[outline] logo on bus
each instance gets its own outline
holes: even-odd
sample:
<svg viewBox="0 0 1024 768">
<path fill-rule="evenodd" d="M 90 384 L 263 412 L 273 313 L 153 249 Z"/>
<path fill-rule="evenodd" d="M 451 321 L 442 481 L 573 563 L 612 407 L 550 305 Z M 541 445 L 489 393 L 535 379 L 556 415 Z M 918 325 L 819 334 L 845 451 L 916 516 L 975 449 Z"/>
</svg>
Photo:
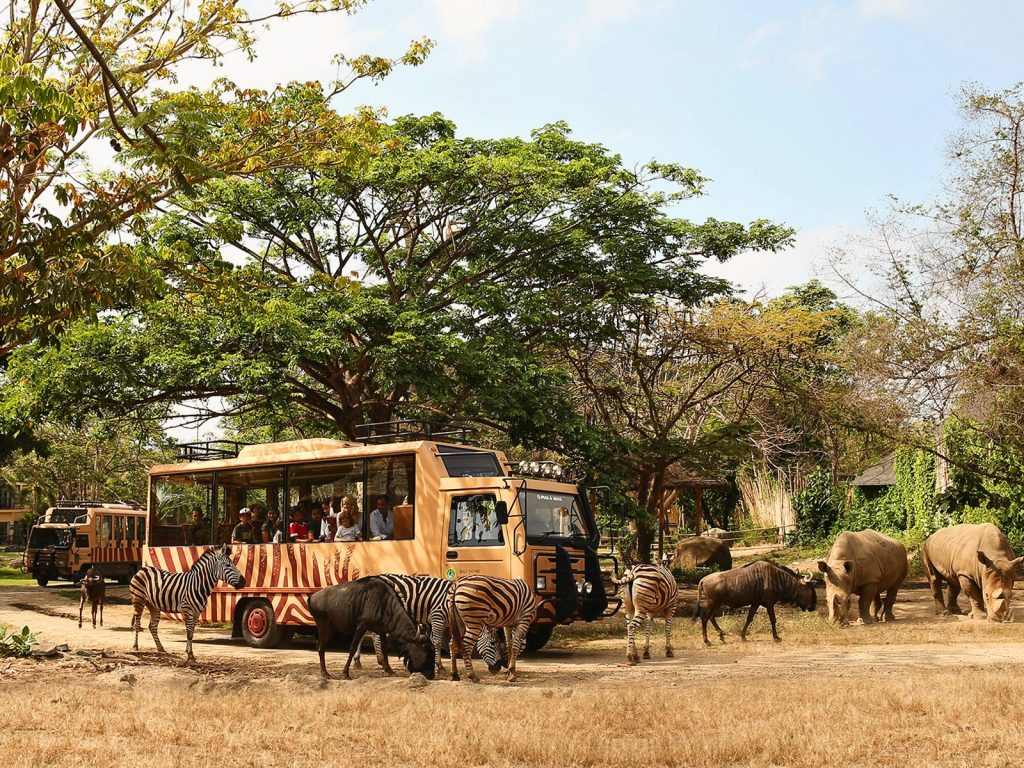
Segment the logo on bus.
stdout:
<svg viewBox="0 0 1024 768">
<path fill-rule="evenodd" d="M 451 580 L 455 580 L 456 576 L 456 569 L 449 567 L 446 571 L 445 575 L 446 579 Z"/>
</svg>

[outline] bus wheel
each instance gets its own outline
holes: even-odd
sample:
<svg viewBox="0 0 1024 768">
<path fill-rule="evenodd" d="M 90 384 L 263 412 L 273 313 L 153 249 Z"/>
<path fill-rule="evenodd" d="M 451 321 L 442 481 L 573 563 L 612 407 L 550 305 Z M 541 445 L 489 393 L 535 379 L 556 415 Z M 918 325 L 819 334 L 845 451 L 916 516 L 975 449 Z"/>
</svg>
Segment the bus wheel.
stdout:
<svg viewBox="0 0 1024 768">
<path fill-rule="evenodd" d="M 37 577 L 36 579 L 37 583 L 41 588 L 47 586 L 49 579 L 45 577 Z"/>
<path fill-rule="evenodd" d="M 128 585 L 131 581 L 138 569 L 134 566 L 131 566 L 127 574 L 123 574 L 116 577 L 116 580 L 119 585 Z"/>
<path fill-rule="evenodd" d="M 273 648 L 278 646 L 282 639 L 284 632 L 284 628 L 276 622 L 271 604 L 266 599 L 257 599 L 247 603 L 242 616 L 241 627 L 243 636 L 248 645 L 257 648 Z"/>
<path fill-rule="evenodd" d="M 532 653 L 538 651 L 546 645 L 552 636 L 555 624 L 536 624 L 531 626 L 527 633 L 525 641 L 525 651 Z"/>
</svg>

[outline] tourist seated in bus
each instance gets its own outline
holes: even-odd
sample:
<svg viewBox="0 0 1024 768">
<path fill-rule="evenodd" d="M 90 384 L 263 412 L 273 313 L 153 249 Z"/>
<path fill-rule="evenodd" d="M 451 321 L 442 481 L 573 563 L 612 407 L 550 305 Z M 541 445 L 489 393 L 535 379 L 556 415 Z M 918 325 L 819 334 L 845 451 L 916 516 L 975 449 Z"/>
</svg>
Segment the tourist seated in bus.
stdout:
<svg viewBox="0 0 1024 768">
<path fill-rule="evenodd" d="M 371 540 L 381 540 L 392 539 L 394 534 L 394 520 L 389 507 L 389 498 L 385 495 L 378 495 L 375 500 L 375 508 L 371 513 L 370 523 L 371 531 Z"/>
<path fill-rule="evenodd" d="M 309 525 L 303 518 L 303 514 L 300 508 L 297 506 L 292 508 L 291 515 L 291 522 L 289 526 L 289 541 L 294 542 L 303 543 L 310 542 L 314 540 L 310 531 Z"/>
<path fill-rule="evenodd" d="M 267 521 L 262 526 L 263 539 L 268 543 L 280 544 L 282 536 L 282 528 L 280 518 L 277 509 L 271 508 L 268 513 Z"/>
<path fill-rule="evenodd" d="M 333 516 L 328 516 L 326 519 L 328 531 L 325 541 L 334 541 L 337 531 L 337 519 Z"/>
<path fill-rule="evenodd" d="M 337 529 L 334 539 L 336 541 L 360 541 L 362 538 L 360 527 L 356 521 L 358 510 L 356 500 L 351 496 L 344 496 L 341 502 L 341 509 L 339 513 Z"/>
<path fill-rule="evenodd" d="M 264 526 L 266 522 L 266 512 L 264 506 L 259 502 L 255 502 L 249 507 L 252 514 L 252 522 L 254 543 L 266 543 L 269 541 L 264 530 Z"/>
<path fill-rule="evenodd" d="M 186 532 L 186 543 L 193 546 L 206 545 L 210 544 L 210 529 L 201 509 L 198 505 L 191 510 L 191 517 L 192 523 L 188 528 Z"/>
<path fill-rule="evenodd" d="M 327 522 L 322 503 L 317 501 L 311 505 L 309 527 L 313 540 L 318 541 L 323 541 L 327 540 Z"/>
<path fill-rule="evenodd" d="M 252 513 L 249 508 L 242 508 L 239 512 L 239 523 L 233 528 L 231 536 L 231 544 L 255 544 L 254 531 L 252 523 Z"/>
</svg>

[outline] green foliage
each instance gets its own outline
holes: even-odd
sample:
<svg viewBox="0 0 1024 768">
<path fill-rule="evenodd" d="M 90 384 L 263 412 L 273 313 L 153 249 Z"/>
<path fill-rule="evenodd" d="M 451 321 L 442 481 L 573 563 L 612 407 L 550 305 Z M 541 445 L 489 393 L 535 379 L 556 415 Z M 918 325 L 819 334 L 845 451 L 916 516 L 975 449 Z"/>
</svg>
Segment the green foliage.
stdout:
<svg viewBox="0 0 1024 768">
<path fill-rule="evenodd" d="M 924 450 L 901 447 L 894 452 L 895 483 L 881 491 L 854 489 L 848 516 L 837 521 L 834 534 L 844 530 L 859 530 L 870 528 L 899 537 L 911 545 L 918 543 L 939 528 L 947 524 L 947 518 L 938 509 L 935 493 L 935 455 Z"/>
<path fill-rule="evenodd" d="M 40 632 L 32 633 L 28 626 L 24 626 L 20 632 L 15 632 L 13 628 L 9 630 L 5 627 L 0 627 L 0 657 L 26 657 L 30 655 L 32 648 L 37 642 Z"/>
<path fill-rule="evenodd" d="M 833 482 L 832 473 L 827 467 L 819 466 L 811 474 L 805 488 L 792 495 L 792 503 L 796 516 L 798 528 L 796 534 L 796 542 L 802 544 L 820 541 L 830 533 L 843 511 L 844 505 L 844 490 Z"/>
<path fill-rule="evenodd" d="M 672 567 L 672 573 L 678 583 L 687 584 L 697 584 L 703 577 L 721 570 L 717 564 L 702 566 L 692 568 Z"/>
</svg>

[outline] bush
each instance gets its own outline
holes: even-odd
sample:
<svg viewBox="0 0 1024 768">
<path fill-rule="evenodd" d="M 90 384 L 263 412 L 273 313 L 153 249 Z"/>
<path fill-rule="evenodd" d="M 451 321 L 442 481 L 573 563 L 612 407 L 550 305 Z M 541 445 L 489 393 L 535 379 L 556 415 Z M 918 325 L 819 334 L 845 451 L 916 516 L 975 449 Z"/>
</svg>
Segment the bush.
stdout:
<svg viewBox="0 0 1024 768">
<path fill-rule="evenodd" d="M 795 543 L 805 544 L 822 540 L 830 534 L 843 509 L 843 492 L 833 481 L 831 473 L 826 467 L 818 466 L 810 475 L 807 486 L 793 495 L 792 504 L 796 514 L 797 530 L 792 539 Z"/>
<path fill-rule="evenodd" d="M 697 584 L 703 577 L 720 570 L 719 565 L 715 564 L 714 565 L 700 566 L 693 568 L 684 568 L 678 567 L 672 568 L 672 573 L 677 582 L 685 584 Z"/>
<path fill-rule="evenodd" d="M 39 632 L 31 633 L 28 626 L 24 626 L 19 634 L 0 626 L 0 657 L 26 657 L 30 655 L 32 648 L 38 640 Z"/>
</svg>

